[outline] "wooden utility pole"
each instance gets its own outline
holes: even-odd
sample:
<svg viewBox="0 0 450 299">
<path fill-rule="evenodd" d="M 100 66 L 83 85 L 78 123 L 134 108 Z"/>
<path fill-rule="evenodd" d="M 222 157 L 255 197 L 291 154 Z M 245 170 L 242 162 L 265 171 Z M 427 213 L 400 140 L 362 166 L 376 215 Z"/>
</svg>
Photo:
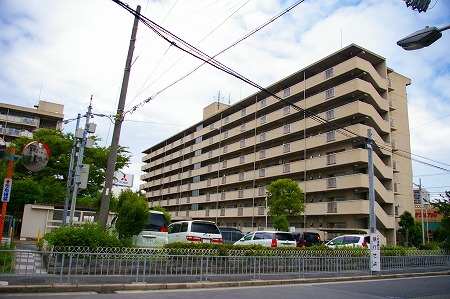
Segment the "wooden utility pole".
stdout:
<svg viewBox="0 0 450 299">
<path fill-rule="evenodd" d="M 107 224 L 113 181 L 119 143 L 121 127 L 124 117 L 124 109 L 128 85 L 133 54 L 141 7 L 138 4 L 136 11 L 130 42 L 128 52 L 124 73 L 118 107 L 115 117 L 115 123 L 110 149 L 106 172 L 105 185 L 102 194 L 99 217 L 98 221 L 103 229 L 105 229 Z"/>
</svg>

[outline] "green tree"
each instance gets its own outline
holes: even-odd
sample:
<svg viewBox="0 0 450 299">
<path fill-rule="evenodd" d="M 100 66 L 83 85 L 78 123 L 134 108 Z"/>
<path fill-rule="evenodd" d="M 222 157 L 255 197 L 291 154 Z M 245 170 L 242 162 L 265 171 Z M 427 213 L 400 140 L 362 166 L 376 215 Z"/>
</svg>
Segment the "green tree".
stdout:
<svg viewBox="0 0 450 299">
<path fill-rule="evenodd" d="M 33 140 L 43 142 L 50 148 L 50 155 L 49 160 L 45 168 L 38 172 L 29 172 L 18 158 L 14 163 L 13 180 L 11 192 L 11 199 L 9 205 L 14 206 L 17 218 L 21 218 L 24 204 L 33 202 L 48 203 L 63 206 L 65 199 L 67 181 L 68 177 L 71 152 L 73 144 L 73 134 L 66 134 L 59 130 L 49 129 L 44 128 L 34 131 L 32 140 L 24 137 L 15 140 L 10 147 L 16 148 L 16 154 L 20 154 L 25 146 Z M 94 143 L 94 147 L 90 149 L 85 149 L 83 163 L 90 164 L 88 187 L 86 190 L 80 190 L 78 197 L 84 205 L 98 208 L 100 204 L 102 185 L 105 179 L 107 162 L 109 153 L 109 149 L 98 146 L 99 137 L 92 136 Z M 121 169 L 129 164 L 131 157 L 128 150 L 123 147 L 119 147 L 116 168 Z M 6 161 L 1 161 L 2 167 L 0 173 L 0 179 L 3 180 L 6 174 Z M 31 186 L 34 191 L 30 192 L 28 184 L 19 182 L 33 182 L 37 184 Z"/>
<path fill-rule="evenodd" d="M 150 214 L 148 205 L 144 195 L 140 194 L 140 192 L 134 192 L 130 190 L 126 190 L 121 192 L 119 196 L 119 203 L 117 216 L 117 221 L 115 227 L 121 239 L 129 239 L 133 236 L 139 234 L 143 229 L 145 225 Z"/>
<path fill-rule="evenodd" d="M 417 247 L 422 243 L 422 229 L 421 222 L 415 221 L 413 216 L 409 211 L 405 211 L 400 217 L 399 225 L 400 227 L 399 232 L 403 235 L 405 242 L 406 247 L 413 245 Z"/>
<path fill-rule="evenodd" d="M 442 219 L 440 225 L 433 231 L 433 236 L 436 241 L 444 242 L 446 239 L 448 243 L 450 239 L 450 191 L 446 191 L 444 195 L 441 195 L 441 200 L 437 203 L 432 203 L 433 207 L 437 209 L 438 214 L 442 215 Z"/>
<path fill-rule="evenodd" d="M 284 178 L 286 179 L 279 179 L 266 186 L 268 207 L 269 207 L 268 215 L 272 217 L 274 224 L 274 228 L 283 231 L 288 231 L 288 217 L 294 217 L 301 218 L 302 213 L 305 211 L 304 196 L 303 191 L 298 187 L 298 183 L 293 180 Z"/>
</svg>

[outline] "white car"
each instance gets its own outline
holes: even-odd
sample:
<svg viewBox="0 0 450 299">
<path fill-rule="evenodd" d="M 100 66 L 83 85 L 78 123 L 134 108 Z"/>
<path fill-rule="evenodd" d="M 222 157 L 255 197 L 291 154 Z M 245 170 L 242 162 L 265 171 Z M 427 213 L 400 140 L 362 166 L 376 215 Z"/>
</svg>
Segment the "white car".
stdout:
<svg viewBox="0 0 450 299">
<path fill-rule="evenodd" d="M 370 236 L 358 235 L 344 235 L 342 236 L 338 236 L 326 243 L 324 244 L 327 246 L 331 248 L 342 247 L 362 247 L 369 248 L 370 244 Z"/>
<path fill-rule="evenodd" d="M 168 243 L 168 223 L 165 217 L 163 212 L 150 210 L 150 215 L 148 219 L 147 223 L 141 233 L 132 237 L 133 243 L 138 247 L 162 247 Z"/>
<path fill-rule="evenodd" d="M 234 245 L 248 245 L 253 244 L 257 245 L 259 244 L 263 246 L 275 248 L 278 247 L 296 247 L 296 241 L 292 234 L 288 232 L 272 231 L 254 231 L 256 232 L 251 232 L 247 234 L 239 240 L 234 243 Z"/>
<path fill-rule="evenodd" d="M 215 223 L 211 221 L 197 220 L 193 220 L 189 221 L 183 221 L 175 222 L 169 225 L 168 230 L 168 243 L 181 242 L 186 242 L 195 243 L 199 242 L 204 243 L 222 243 L 222 237 L 221 233 L 219 229 Z"/>
</svg>

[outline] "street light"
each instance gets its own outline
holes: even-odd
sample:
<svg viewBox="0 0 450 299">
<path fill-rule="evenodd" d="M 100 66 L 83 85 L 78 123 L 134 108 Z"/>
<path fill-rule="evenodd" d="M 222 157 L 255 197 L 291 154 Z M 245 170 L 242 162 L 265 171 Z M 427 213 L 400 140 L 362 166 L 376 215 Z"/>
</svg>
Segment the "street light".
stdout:
<svg viewBox="0 0 450 299">
<path fill-rule="evenodd" d="M 415 50 L 427 47 L 433 43 L 437 40 L 442 36 L 441 32 L 450 28 L 450 24 L 446 26 L 441 28 L 427 26 L 423 29 L 415 32 L 398 41 L 397 40 L 397 45 L 401 46 L 405 50 Z"/>
</svg>

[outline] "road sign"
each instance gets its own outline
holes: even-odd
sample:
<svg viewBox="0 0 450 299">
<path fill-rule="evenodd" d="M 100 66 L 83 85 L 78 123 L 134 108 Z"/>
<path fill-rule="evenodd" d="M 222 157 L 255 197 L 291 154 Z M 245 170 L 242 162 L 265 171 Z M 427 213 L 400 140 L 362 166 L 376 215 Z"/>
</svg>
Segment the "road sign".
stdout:
<svg viewBox="0 0 450 299">
<path fill-rule="evenodd" d="M 370 255 L 371 272 L 379 272 L 381 271 L 381 267 L 380 246 L 380 239 L 379 234 L 371 233 L 370 236 L 370 251 L 371 257 Z"/>
<path fill-rule="evenodd" d="M 3 187 L 2 198 L 2 202 L 9 202 L 11 186 L 12 184 L 12 179 L 8 178 L 5 178 Z"/>
</svg>

